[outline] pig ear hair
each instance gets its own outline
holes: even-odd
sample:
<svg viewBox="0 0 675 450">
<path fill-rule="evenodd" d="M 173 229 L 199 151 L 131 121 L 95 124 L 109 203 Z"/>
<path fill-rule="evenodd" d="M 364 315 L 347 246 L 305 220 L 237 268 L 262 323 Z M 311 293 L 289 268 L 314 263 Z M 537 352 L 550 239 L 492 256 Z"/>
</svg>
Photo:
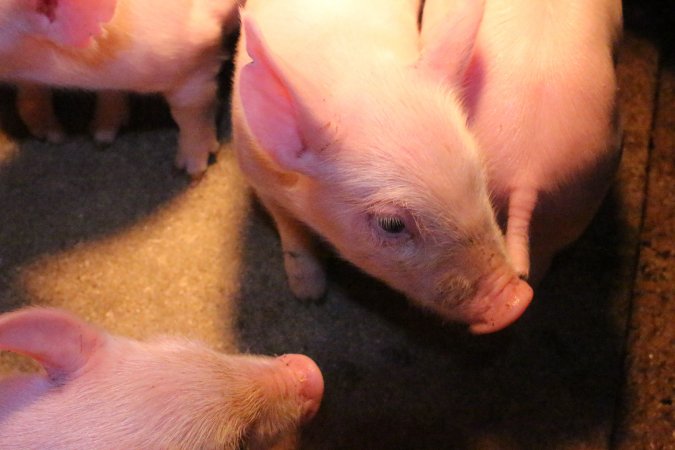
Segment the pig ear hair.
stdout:
<svg viewBox="0 0 675 450">
<path fill-rule="evenodd" d="M 423 11 L 422 26 L 422 48 L 421 55 L 416 64 L 417 69 L 427 72 L 438 78 L 456 85 L 461 83 L 468 67 L 473 51 L 477 34 L 482 20 L 484 8 L 484 0 L 452 0 L 449 5 L 442 5 L 434 8 L 438 3 L 428 3 Z"/>
<path fill-rule="evenodd" d="M 246 50 L 252 61 L 241 69 L 239 80 L 239 93 L 243 111 L 250 129 L 264 151 L 281 167 L 286 170 L 308 172 L 307 162 L 308 156 L 300 132 L 299 108 L 301 107 L 298 97 L 292 90 L 291 86 L 287 83 L 280 67 L 272 58 L 259 29 L 254 21 L 249 15 L 241 11 L 242 29 L 246 44 Z"/>
<path fill-rule="evenodd" d="M 36 307 L 23 309 L 0 315 L 0 350 L 10 351 L 28 356 L 39 362 L 45 369 L 51 379 L 59 379 L 74 373 L 85 365 L 91 355 L 104 342 L 105 334 L 94 327 L 74 316 L 62 310 Z"/>
<path fill-rule="evenodd" d="M 60 45 L 72 47 L 85 47 L 90 44 L 91 38 L 99 37 L 102 33 L 101 25 L 110 21 L 114 14 L 118 0 L 34 0 L 33 5 L 34 11 L 37 15 L 39 31 L 47 37 Z"/>
</svg>

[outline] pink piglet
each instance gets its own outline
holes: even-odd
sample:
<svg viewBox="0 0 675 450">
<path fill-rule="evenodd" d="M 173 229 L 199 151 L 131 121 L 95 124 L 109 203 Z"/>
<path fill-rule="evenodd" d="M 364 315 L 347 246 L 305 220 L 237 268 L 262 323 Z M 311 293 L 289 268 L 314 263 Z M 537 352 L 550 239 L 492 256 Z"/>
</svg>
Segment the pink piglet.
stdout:
<svg viewBox="0 0 675 450">
<path fill-rule="evenodd" d="M 287 448 L 296 442 L 298 427 L 312 418 L 319 408 L 323 391 L 323 378 L 316 364 L 306 356 L 289 354 L 276 358 L 260 356 L 219 354 L 199 344 L 175 338 L 165 338 L 142 342 L 111 335 L 62 310 L 43 308 L 27 308 L 0 315 L 0 349 L 30 356 L 42 365 L 45 373 L 13 376 L 0 380 L 0 449 L 101 449 L 120 448 L 167 449 L 237 449 L 243 441 L 253 449 Z"/>
</svg>

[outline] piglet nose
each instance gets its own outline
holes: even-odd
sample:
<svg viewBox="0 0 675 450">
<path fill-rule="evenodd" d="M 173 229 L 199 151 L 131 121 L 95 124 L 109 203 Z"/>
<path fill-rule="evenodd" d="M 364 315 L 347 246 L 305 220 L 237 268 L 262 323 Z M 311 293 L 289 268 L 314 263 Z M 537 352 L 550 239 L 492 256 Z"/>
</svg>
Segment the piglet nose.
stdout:
<svg viewBox="0 0 675 450">
<path fill-rule="evenodd" d="M 305 355 L 297 354 L 287 354 L 279 357 L 279 358 L 295 375 L 300 383 L 299 393 L 304 400 L 303 408 L 304 412 L 302 421 L 306 422 L 313 418 L 319 410 L 324 389 L 324 382 L 322 374 L 319 368 L 314 361 Z"/>
<path fill-rule="evenodd" d="M 507 285 L 500 293 L 490 300 L 491 304 L 491 308 L 485 315 L 482 320 L 470 325 L 470 331 L 475 334 L 482 334 L 491 333 L 502 329 L 514 322 L 520 317 L 527 308 L 533 297 L 533 291 L 529 284 L 520 278 L 515 278 L 512 282 Z"/>
</svg>

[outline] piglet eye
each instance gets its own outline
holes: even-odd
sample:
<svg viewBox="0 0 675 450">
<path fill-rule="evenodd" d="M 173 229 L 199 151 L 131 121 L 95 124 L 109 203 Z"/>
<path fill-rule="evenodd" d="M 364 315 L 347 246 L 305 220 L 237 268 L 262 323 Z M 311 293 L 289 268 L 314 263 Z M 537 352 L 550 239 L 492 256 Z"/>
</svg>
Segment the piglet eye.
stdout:
<svg viewBox="0 0 675 450">
<path fill-rule="evenodd" d="M 403 232 L 405 229 L 405 224 L 401 218 L 397 216 L 382 216 L 377 218 L 377 222 L 380 227 L 386 232 L 392 234 L 397 234 Z"/>
</svg>

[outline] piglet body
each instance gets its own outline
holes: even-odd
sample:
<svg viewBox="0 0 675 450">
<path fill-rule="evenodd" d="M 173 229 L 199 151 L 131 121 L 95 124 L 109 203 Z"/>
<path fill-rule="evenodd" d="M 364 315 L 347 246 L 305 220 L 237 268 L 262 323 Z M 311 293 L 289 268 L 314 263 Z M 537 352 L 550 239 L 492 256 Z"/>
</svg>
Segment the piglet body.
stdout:
<svg viewBox="0 0 675 450">
<path fill-rule="evenodd" d="M 268 449 L 280 442 L 289 442 L 300 424 L 312 417 L 318 408 L 323 390 L 323 382 L 320 371 L 310 359 L 301 355 L 286 355 L 278 358 L 219 354 L 194 343 L 170 338 L 141 342 L 110 335 L 62 311 L 50 309 L 33 308 L 0 315 L 0 349 L 22 353 L 39 361 L 46 370 L 46 374 L 15 376 L 0 380 L 0 449 L 100 449 L 123 448 L 164 449 L 237 449 L 243 440 L 253 448 Z"/>
<path fill-rule="evenodd" d="M 579 237 L 595 213 L 611 182 L 620 157 L 615 109 L 616 84 L 611 51 L 621 29 L 621 2 L 616 0 L 586 1 L 485 0 L 483 17 L 468 70 L 462 83 L 464 88 L 463 100 L 468 114 L 469 127 L 475 136 L 487 164 L 489 185 L 500 222 L 505 231 L 508 251 L 517 271 L 535 283 L 541 279 L 555 253 Z M 454 18 L 473 9 L 476 2 L 460 0 L 426 0 L 423 16 L 421 40 L 434 40 L 454 23 Z M 459 57 L 448 53 L 450 59 Z"/>
<path fill-rule="evenodd" d="M 177 166 L 196 176 L 205 170 L 209 153 L 217 150 L 215 128 L 216 76 L 222 60 L 221 35 L 235 30 L 238 24 L 236 2 L 231 0 L 181 0 L 169 2 L 158 0 L 104 0 L 81 2 L 71 0 L 26 2 L 22 0 L 7 0 L 0 7 L 0 81 L 17 83 L 21 86 L 37 84 L 107 91 L 104 95 L 119 96 L 118 91 L 157 92 L 164 94 L 180 130 L 179 152 L 176 161 Z M 96 118 L 103 137 L 109 140 L 109 120 Z M 31 129 L 34 121 L 22 114 Z M 120 126 L 121 120 L 113 125 Z"/>
<path fill-rule="evenodd" d="M 490 204 L 482 158 L 470 133 L 455 90 L 444 84 L 449 70 L 459 79 L 463 78 L 482 11 L 456 21 L 453 51 L 467 58 L 445 62 L 445 40 L 430 41 L 420 50 L 418 23 L 420 2 L 412 0 L 250 0 L 246 3 L 236 64 L 233 97 L 233 140 L 241 167 L 275 220 L 281 237 L 285 267 L 291 289 L 300 298 L 317 298 L 325 291 L 325 277 L 310 234 L 315 231 L 333 245 L 343 257 L 448 320 L 467 322 L 475 332 L 495 331 L 514 321 L 527 306 L 533 293 L 527 283 L 519 279 L 506 254 L 504 243 Z"/>
</svg>

